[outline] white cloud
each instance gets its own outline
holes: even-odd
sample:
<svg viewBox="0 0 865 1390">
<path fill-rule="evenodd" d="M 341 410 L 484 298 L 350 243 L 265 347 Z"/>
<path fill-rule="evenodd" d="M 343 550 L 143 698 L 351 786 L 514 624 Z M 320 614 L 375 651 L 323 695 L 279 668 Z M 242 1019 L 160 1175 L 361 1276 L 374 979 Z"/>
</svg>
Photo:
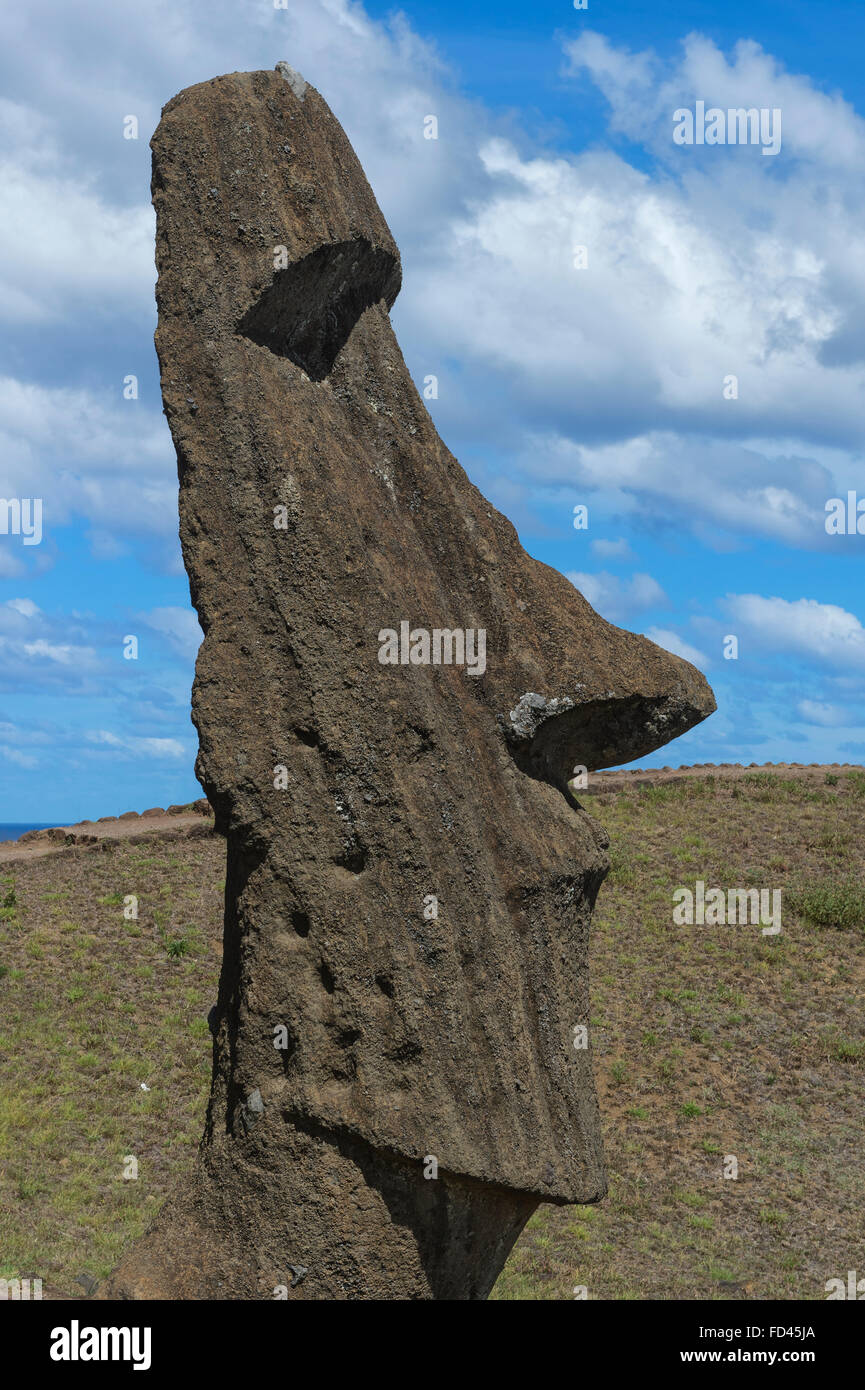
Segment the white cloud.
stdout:
<svg viewBox="0 0 865 1390">
<path fill-rule="evenodd" d="M 3 457 L 3 495 L 42 499 L 43 533 L 47 540 L 53 528 L 83 516 L 123 542 L 144 531 L 176 539 L 177 488 L 175 455 L 163 418 L 137 401 L 122 401 L 119 379 L 114 394 L 50 387 L 0 376 L 0 452 Z"/>
<path fill-rule="evenodd" d="M 627 540 L 623 538 L 617 539 L 599 539 L 591 541 L 591 550 L 601 559 L 617 561 L 624 563 L 633 561 L 635 557 Z"/>
<path fill-rule="evenodd" d="M 195 612 L 191 609 L 183 609 L 175 607 L 156 608 L 143 616 L 144 621 L 152 628 L 163 634 L 177 653 L 188 659 L 194 658 L 202 641 L 203 635 Z"/>
<path fill-rule="evenodd" d="M 850 727 L 854 721 L 850 711 L 840 706 L 825 702 L 803 699 L 797 703 L 797 710 L 801 717 L 806 723 L 828 728 L 839 727 Z"/>
<path fill-rule="evenodd" d="M 0 579 L 9 580 L 21 577 L 25 572 L 25 568 L 19 557 L 12 552 L 12 544 L 19 545 L 17 539 L 12 541 L 4 537 L 0 541 Z"/>
<path fill-rule="evenodd" d="M 89 314 L 99 318 L 108 316 L 116 302 L 130 308 L 136 303 L 143 313 L 150 312 L 155 274 L 153 267 L 154 217 L 147 205 L 127 210 L 110 206 L 101 196 L 82 188 L 79 181 L 22 167 L 8 158 L 0 161 L 0 180 L 4 189 L 4 216 L 0 221 L 0 320 L 11 324 L 24 322 L 49 324 L 71 313 Z"/>
<path fill-rule="evenodd" d="M 673 112 L 681 106 L 692 107 L 697 98 L 721 109 L 759 107 L 781 108 L 783 115 L 783 147 L 798 160 L 813 161 L 822 170 L 859 168 L 865 158 L 865 124 L 841 95 L 821 93 L 808 78 L 789 73 L 753 40 L 741 39 L 729 58 L 705 36 L 694 32 L 684 40 L 679 61 L 665 66 L 650 53 L 634 54 L 615 49 L 601 34 L 589 31 L 564 45 L 571 74 L 588 74 L 610 103 L 613 128 L 633 139 L 650 145 L 673 161 L 681 150 L 672 142 Z"/>
<path fill-rule="evenodd" d="M 701 669 L 705 669 L 711 664 L 708 657 L 704 653 L 687 642 L 672 630 L 653 627 L 648 629 L 644 635 L 657 645 L 672 653 L 681 657 Z"/>
<path fill-rule="evenodd" d="M 182 87 L 237 68 L 269 67 L 284 56 L 318 88 L 344 124 L 404 253 L 405 284 L 394 314 L 403 347 L 416 375 L 440 370 L 443 428 L 458 418 L 465 437 L 498 451 L 496 497 L 516 499 L 580 486 L 579 500 L 607 499 L 610 513 L 724 549 L 760 536 L 785 546 L 826 547 L 823 503 L 858 481 L 865 366 L 865 192 L 856 176 L 864 161 L 863 122 L 850 107 L 746 43 L 729 56 L 696 35 L 672 61 L 626 51 L 589 32 L 567 50 L 573 68 L 611 103 L 611 127 L 649 151 L 645 169 L 608 150 L 554 154 L 459 95 L 446 68 L 401 18 L 385 27 L 348 0 L 313 0 L 289 10 L 211 0 L 205 25 L 197 8 L 169 0 L 113 11 L 98 0 L 57 7 L 52 0 L 33 0 L 11 12 L 0 62 L 12 98 L 0 103 L 5 185 L 17 198 L 16 218 L 0 229 L 0 312 L 26 332 L 41 323 L 87 339 L 79 367 L 88 389 L 58 390 L 54 364 L 0 380 L 0 454 L 5 494 L 45 497 L 46 557 L 53 528 L 83 517 L 94 554 L 106 562 L 127 552 L 130 538 L 144 532 L 176 564 L 176 474 L 168 429 L 155 408 L 120 400 L 115 339 L 99 354 L 99 330 L 112 318 L 135 325 L 131 371 L 151 326 L 153 270 L 147 141 L 162 103 Z M 861 672 L 864 630 L 840 606 L 739 595 L 730 600 L 752 651 L 774 650 Z M 0 678 L 24 688 L 38 680 L 66 690 L 87 671 L 104 680 L 84 624 L 73 633 L 44 616 L 0 604 Z M 783 107 L 783 150 L 776 160 L 751 150 L 695 150 L 672 146 L 672 110 L 699 97 L 723 106 L 750 104 Z M 571 576 L 605 615 L 616 621 L 667 601 L 651 575 L 620 578 L 604 572 Z M 145 620 L 187 656 L 198 641 L 193 614 L 157 608 Z M 180 740 L 125 740 L 106 732 L 99 746 L 142 758 Z M 653 639 L 703 666 L 707 658 L 673 631 L 652 627 Z M 38 558 L 1 545 L 0 577 L 16 578 Z M 631 562 L 625 541 L 593 541 L 598 563 Z M 119 124 L 127 111 L 141 118 L 140 141 L 122 141 Z M 423 116 L 439 115 L 440 140 L 422 140 Z M 721 382 L 731 372 L 739 378 L 738 400 L 724 400 Z M 588 246 L 588 269 L 574 268 L 574 246 Z"/>
<path fill-rule="evenodd" d="M 0 719 L 0 756 L 10 763 L 29 771 L 39 765 L 39 757 L 30 749 L 38 749 L 43 751 L 54 742 L 53 736 L 40 727 L 24 727 Z"/>
<path fill-rule="evenodd" d="M 573 425 L 577 421 L 641 435 L 653 421 L 667 429 L 689 430 L 696 421 L 729 435 L 770 434 L 858 438 L 859 397 L 865 376 L 860 363 L 850 376 L 821 364 L 821 352 L 844 322 L 848 307 L 826 265 L 843 261 L 838 225 L 803 217 L 801 204 L 816 196 L 811 175 L 779 192 L 767 178 L 743 193 L 729 174 L 723 208 L 688 181 L 648 177 L 611 153 L 590 152 L 566 158 L 527 158 L 499 138 L 481 147 L 485 178 L 471 216 L 456 219 L 451 256 L 422 270 L 420 283 L 407 291 L 441 347 L 506 372 L 517 406 Z M 854 254 L 847 267 L 865 293 L 865 255 Z M 739 377 L 739 399 L 725 400 L 722 389 L 729 374 Z M 587 247 L 588 268 L 574 269 L 574 246 Z M 848 219 L 844 235 L 855 233 L 855 219 Z"/>
<path fill-rule="evenodd" d="M 848 170 L 865 150 L 865 125 L 845 102 L 817 91 L 807 78 L 784 74 L 772 58 L 743 43 L 729 60 L 704 39 L 689 40 L 682 60 L 669 63 L 616 50 L 596 35 L 585 35 L 570 52 L 613 104 L 612 125 L 664 160 L 648 174 L 609 151 L 537 156 L 498 136 L 478 141 L 484 174 L 469 212 L 448 211 L 452 233 L 438 259 L 426 259 L 404 290 L 401 309 L 413 333 L 424 334 L 424 359 L 457 355 L 471 379 L 465 393 L 523 477 L 620 488 L 630 502 L 722 549 L 719 527 L 740 541 L 760 536 L 805 548 L 826 548 L 824 502 L 857 478 L 862 396 L 865 391 L 865 250 L 858 232 L 865 212 L 865 191 L 852 192 Z M 754 87 L 765 101 L 783 105 L 785 141 L 778 173 L 758 150 L 682 149 L 671 142 L 672 110 L 693 93 L 724 105 L 741 103 Z M 492 380 L 499 402 L 505 382 L 509 408 L 503 413 L 484 394 Z M 574 269 L 573 250 L 587 247 L 587 269 Z M 725 399 L 724 384 L 736 376 L 739 398 Z M 522 450 L 511 444 L 521 423 L 525 432 Z"/>
<path fill-rule="evenodd" d="M 722 605 L 734 623 L 738 623 L 744 635 L 756 650 L 783 651 L 833 666 L 858 668 L 865 665 L 865 629 L 857 617 L 839 606 L 805 598 L 791 601 L 776 597 L 765 597 L 755 594 L 728 595 Z M 743 644 L 740 639 L 740 657 Z"/>
<path fill-rule="evenodd" d="M 670 432 L 638 436 L 615 444 L 581 445 L 563 436 L 531 437 L 523 457 L 526 471 L 552 485 L 578 485 L 595 493 L 617 493 L 621 513 L 639 513 L 697 534 L 708 546 L 722 546 L 727 536 L 739 539 L 761 535 L 789 544 L 823 548 L 827 544 L 824 503 L 832 487 L 831 473 L 823 463 L 782 454 L 773 457 L 731 443 L 682 437 Z"/>
<path fill-rule="evenodd" d="M 40 611 L 38 607 L 32 600 L 24 598 L 25 599 L 12 599 L 7 601 L 7 607 L 17 612 L 26 617 L 32 618 L 37 616 Z"/>
<path fill-rule="evenodd" d="M 88 624 L 78 618 L 54 617 L 45 613 L 29 598 L 16 598 L 0 603 L 0 682 L 4 689 L 28 690 L 63 687 L 68 693 L 95 677 L 101 665 L 96 648 L 88 637 Z"/>
<path fill-rule="evenodd" d="M 22 650 L 27 657 L 40 658 L 66 666 L 73 666 L 80 667 L 82 661 L 90 661 L 96 656 L 93 648 L 78 647 L 67 644 L 59 644 L 47 642 L 43 639 L 39 639 L 33 642 L 23 644 Z"/>
<path fill-rule="evenodd" d="M 126 754 L 133 757 L 150 757 L 166 759 L 186 759 L 189 755 L 189 749 L 179 740 L 171 738 L 124 736 L 119 736 L 106 729 L 88 732 L 87 738 L 90 743 L 108 747 L 119 754 Z"/>
<path fill-rule="evenodd" d="M 32 755 L 24 753 L 19 749 L 0 744 L 0 757 L 2 757 L 7 761 L 28 770 L 30 770 L 38 766 L 38 759 Z"/>
<path fill-rule="evenodd" d="M 423 369 L 458 360 L 462 378 L 439 404 L 509 452 L 522 431 L 527 443 L 511 460 L 519 473 L 534 479 L 551 458 L 565 478 L 601 482 L 607 463 L 633 464 L 618 483 L 628 499 L 649 503 L 704 539 L 713 526 L 796 545 L 825 546 L 823 503 L 848 484 L 859 439 L 865 365 L 865 249 L 859 236 L 865 198 L 848 176 L 865 150 L 865 124 L 839 96 L 827 96 L 746 41 L 728 56 L 697 34 L 669 61 L 616 48 L 592 31 L 565 45 L 570 67 L 608 97 L 612 127 L 648 149 L 662 164 L 649 174 L 603 149 L 552 156 L 519 137 L 504 139 L 489 112 L 459 96 L 443 63 L 401 17 L 382 25 L 349 0 L 320 0 L 285 11 L 240 11 L 228 0 L 213 0 L 203 27 L 196 13 L 166 0 L 110 15 L 97 0 L 82 0 L 71 17 L 38 0 L 16 19 L 6 49 L 12 76 L 24 64 L 28 102 L 0 104 L 0 122 L 12 136 L 21 220 L 5 230 L 10 297 L 25 284 L 36 314 L 68 313 L 77 293 L 137 315 L 152 286 L 152 227 L 142 154 L 162 101 L 180 87 L 235 67 L 240 45 L 246 67 L 271 66 L 281 52 L 321 91 L 345 126 L 403 249 L 406 275 L 395 316 L 407 358 Z M 15 475 L 51 477 L 54 521 L 74 511 L 89 518 L 98 555 L 121 554 L 131 525 L 166 535 L 174 525 L 173 457 L 164 422 L 132 405 L 126 415 L 100 399 L 33 399 L 28 417 L 0 393 L 0 440 Z M 784 111 L 783 178 L 758 151 L 674 147 L 671 111 L 695 94 L 720 105 L 751 103 L 754 90 Z M 49 11 L 55 59 L 32 64 Z M 123 141 L 120 123 L 126 110 L 141 117 L 140 141 Z M 423 140 L 422 118 L 431 111 L 439 117 L 440 139 Z M 66 414 L 67 434 L 37 428 L 44 403 L 47 424 Z M 721 383 L 730 372 L 739 378 L 739 399 L 724 400 Z M 574 269 L 574 245 L 588 246 L 588 269 Z M 141 507 L 133 505 L 127 472 L 142 482 Z M 113 465 L 102 449 L 109 438 L 126 454 Z M 56 229 L 67 208 L 77 230 Z M 71 68 L 55 60 L 64 50 L 77 55 Z M 66 250 L 52 257 L 45 237 Z M 70 202 L 64 180 L 80 191 Z"/>
<path fill-rule="evenodd" d="M 571 571 L 566 576 L 602 616 L 615 622 L 646 609 L 669 603 L 668 599 L 660 585 L 648 573 L 636 573 L 628 580 L 624 580 L 608 572 L 587 573 Z"/>
</svg>

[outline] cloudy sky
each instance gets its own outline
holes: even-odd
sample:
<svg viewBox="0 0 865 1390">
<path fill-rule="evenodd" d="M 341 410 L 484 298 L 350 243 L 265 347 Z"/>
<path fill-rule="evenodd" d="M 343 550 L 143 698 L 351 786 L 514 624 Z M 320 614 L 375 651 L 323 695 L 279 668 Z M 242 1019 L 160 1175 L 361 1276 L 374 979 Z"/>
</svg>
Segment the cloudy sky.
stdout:
<svg viewBox="0 0 865 1390">
<path fill-rule="evenodd" d="M 528 551 L 567 573 L 603 615 L 689 657 L 709 676 L 720 712 L 647 763 L 865 761 L 865 536 L 826 534 L 826 501 L 865 489 L 862 445 L 865 393 L 865 101 L 861 64 L 865 11 L 859 2 L 664 3 L 485 0 L 363 4 L 332 0 L 144 0 L 135 6 L 34 0 L 6 11 L 0 32 L 0 148 L 5 215 L 0 222 L 0 499 L 43 499 L 42 543 L 0 533 L 0 820 L 58 822 L 196 797 L 189 691 L 199 636 L 177 543 L 175 460 L 158 389 L 148 142 L 162 106 L 177 90 L 220 73 L 292 63 L 326 98 L 350 136 L 403 253 L 405 283 L 392 317 L 414 380 L 437 375 L 440 395 L 428 403 L 440 432 L 475 481 L 514 522 Z M 675 143 L 674 111 L 704 107 L 780 109 L 782 144 L 775 156 L 754 145 Z M 139 637 L 139 660 L 123 660 L 125 636 Z M 123 138 L 126 117 L 137 117 L 139 139 Z M 423 138 L 427 115 L 438 118 L 438 139 Z M 123 398 L 128 375 L 138 378 L 138 399 Z M 588 527 L 572 526 L 577 505 L 588 508 Z M 738 639 L 737 659 L 724 657 L 728 637 Z"/>
</svg>

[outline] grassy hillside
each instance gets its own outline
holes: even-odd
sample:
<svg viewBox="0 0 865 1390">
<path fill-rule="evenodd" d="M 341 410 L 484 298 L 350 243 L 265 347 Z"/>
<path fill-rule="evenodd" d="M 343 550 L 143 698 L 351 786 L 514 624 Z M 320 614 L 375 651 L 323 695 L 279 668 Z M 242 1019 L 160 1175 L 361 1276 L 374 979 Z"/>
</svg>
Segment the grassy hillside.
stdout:
<svg viewBox="0 0 865 1390">
<path fill-rule="evenodd" d="M 806 768 L 792 777 L 760 772 L 585 795 L 584 803 L 610 831 L 613 869 L 599 896 L 591 954 L 592 1036 L 610 1183 L 610 1195 L 595 1208 L 539 1208 L 513 1254 L 492 1296 L 502 1299 L 563 1299 L 584 1285 L 590 1298 L 825 1298 L 824 1281 L 865 1267 L 865 869 L 859 852 L 865 804 L 865 774 Z M 222 842 L 171 834 L 97 851 L 76 849 L 0 866 L 0 1275 L 38 1275 L 59 1292 L 76 1294 L 112 1267 L 123 1244 L 148 1224 L 172 1175 L 191 1163 L 202 1126 L 211 1063 L 206 1013 L 214 1000 L 221 952 Z M 672 893 L 699 878 L 708 886 L 782 888 L 783 931 L 769 938 L 756 926 L 673 926 Z M 138 921 L 124 919 L 124 898 L 138 895 Z M 726 1155 L 738 1159 L 738 1179 L 722 1177 Z M 138 1159 L 138 1180 L 123 1179 L 128 1154 Z"/>
</svg>

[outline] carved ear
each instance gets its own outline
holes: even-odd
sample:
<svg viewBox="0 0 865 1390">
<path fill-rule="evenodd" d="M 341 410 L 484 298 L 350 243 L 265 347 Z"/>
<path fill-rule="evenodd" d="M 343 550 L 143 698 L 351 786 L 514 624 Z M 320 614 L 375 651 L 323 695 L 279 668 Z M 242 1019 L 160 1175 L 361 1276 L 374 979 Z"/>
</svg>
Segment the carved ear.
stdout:
<svg viewBox="0 0 865 1390">
<path fill-rule="evenodd" d="M 384 298 L 389 311 L 401 287 L 400 260 L 383 247 L 376 247 L 364 238 L 324 245 L 274 275 L 273 280 L 237 325 L 237 332 L 276 354 L 294 362 L 315 382 L 328 377 L 336 358 L 363 312 Z"/>
</svg>

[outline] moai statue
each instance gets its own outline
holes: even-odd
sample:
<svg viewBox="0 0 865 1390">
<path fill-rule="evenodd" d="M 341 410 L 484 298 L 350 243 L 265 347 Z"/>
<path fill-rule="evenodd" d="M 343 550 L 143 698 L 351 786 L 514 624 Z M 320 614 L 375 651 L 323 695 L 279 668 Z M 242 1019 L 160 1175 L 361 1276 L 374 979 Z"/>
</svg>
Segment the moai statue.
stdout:
<svg viewBox="0 0 865 1390">
<path fill-rule="evenodd" d="M 388 317 L 401 281 L 399 253 L 346 136 L 320 95 L 285 63 L 272 72 L 234 73 L 184 90 L 167 105 L 152 142 L 162 394 L 179 461 L 181 541 L 193 599 L 204 633 L 192 699 L 200 746 L 197 771 L 227 842 L 224 959 L 215 1016 L 212 1094 L 197 1168 L 101 1288 L 99 1298 L 484 1298 L 537 1203 L 593 1203 L 606 1191 L 590 1050 L 574 1044 L 588 1017 L 587 954 L 590 912 L 607 867 L 605 833 L 568 790 L 573 773 L 632 761 L 678 736 L 715 709 L 706 680 L 687 662 L 601 619 L 565 577 L 525 554 L 512 525 L 485 500 L 441 441 L 406 368 Z"/>
</svg>

